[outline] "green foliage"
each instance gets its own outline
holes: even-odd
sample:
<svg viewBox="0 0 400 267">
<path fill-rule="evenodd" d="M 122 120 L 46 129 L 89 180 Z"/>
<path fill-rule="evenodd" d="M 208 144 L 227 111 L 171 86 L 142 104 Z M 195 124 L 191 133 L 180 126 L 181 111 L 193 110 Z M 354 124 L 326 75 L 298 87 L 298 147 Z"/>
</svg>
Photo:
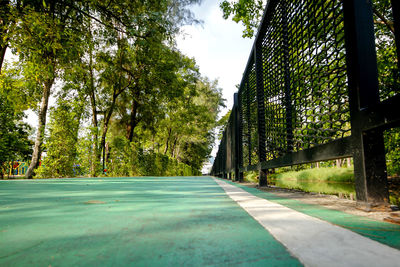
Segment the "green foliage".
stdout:
<svg viewBox="0 0 400 267">
<path fill-rule="evenodd" d="M 276 180 L 294 180 L 298 182 L 331 182 L 346 183 L 350 183 L 354 182 L 353 167 L 347 167 L 343 168 L 332 167 L 310 168 L 303 166 L 304 168 L 293 171 L 289 168 L 280 168 L 278 172 L 268 175 L 269 179 Z M 244 177 L 245 181 L 251 182 L 258 183 L 258 172 L 255 171 L 245 172 Z"/>
<path fill-rule="evenodd" d="M 381 99 L 385 99 L 396 94 L 400 85 L 400 74 L 398 68 L 398 61 L 396 51 L 395 39 L 394 35 L 393 16 L 391 10 L 391 0 L 375 0 L 373 2 L 374 20 L 376 44 L 379 78 L 379 82 Z"/>
<path fill-rule="evenodd" d="M 207 79 L 202 78 L 194 81 L 186 80 L 186 85 L 183 89 L 183 94 L 173 102 L 168 103 L 166 116 L 159 123 L 160 130 L 158 130 L 155 142 L 162 144 L 162 148 L 165 154 L 193 167 L 195 170 L 200 170 L 205 160 L 210 155 L 214 138 L 213 130 L 217 125 L 217 115 L 221 106 L 223 106 L 223 100 L 221 94 L 221 89 L 217 87 L 216 81 L 212 82 Z M 189 78 L 186 75 L 185 79 Z"/>
<path fill-rule="evenodd" d="M 13 161 L 19 159 L 26 159 L 31 153 L 31 143 L 28 138 L 30 127 L 26 124 L 21 121 L 23 117 L 23 113 L 21 112 L 16 113 L 13 109 L 12 103 L 8 101 L 5 97 L 0 94 L 0 126 L 0 176 L 3 177 L 4 172 L 5 174 L 8 166 L 8 162 Z"/>
<path fill-rule="evenodd" d="M 30 130 L 30 126 L 23 122 L 22 121 L 24 114 L 21 109 L 21 102 L 13 94 L 15 90 L 13 78 L 8 75 L 5 71 L 0 76 L 0 178 L 5 173 L 8 166 L 8 162 L 16 160 L 25 160 L 31 153 L 31 147 L 32 143 L 28 138 Z"/>
<path fill-rule="evenodd" d="M 217 123 L 218 127 L 218 140 L 221 140 L 223 136 L 223 133 L 228 124 L 228 121 L 231 114 L 231 110 L 229 110 L 226 114 L 219 119 Z"/>
<path fill-rule="evenodd" d="M 245 182 L 258 183 L 259 181 L 258 176 L 258 172 L 254 171 L 248 171 L 250 172 L 245 172 L 244 175 L 244 180 Z"/>
<path fill-rule="evenodd" d="M 322 168 L 314 168 L 297 171 L 291 171 L 274 174 L 271 174 L 269 182 L 283 188 L 298 189 L 307 192 L 315 192 L 327 194 L 338 194 L 355 195 L 354 184 L 354 169 L 351 167 L 342 168 L 332 167 L 324 167 Z"/>
<path fill-rule="evenodd" d="M 353 171 L 355 170 L 351 167 L 343 168 L 329 167 L 331 168 L 315 168 L 298 171 L 291 171 L 277 174 L 273 174 L 270 176 L 274 179 L 294 179 L 298 181 L 313 181 L 346 182 L 354 182 L 354 176 Z"/>
<path fill-rule="evenodd" d="M 337 195 L 343 194 L 347 197 L 351 195 L 355 198 L 355 191 L 353 183 L 337 183 L 323 182 L 319 181 L 315 182 L 301 181 L 293 179 L 278 179 L 271 182 L 278 187 L 284 188 L 300 190 L 306 192 L 310 192 L 326 194 Z"/>
<path fill-rule="evenodd" d="M 373 1 L 375 28 L 376 46 L 378 66 L 380 93 L 381 100 L 384 100 L 397 94 L 400 83 L 400 75 L 395 42 L 393 22 L 393 16 L 391 10 L 391 5 L 390 0 L 378 0 Z M 385 131 L 384 135 L 386 155 L 388 174 L 390 176 L 400 176 L 400 127 Z"/>
<path fill-rule="evenodd" d="M 242 36 L 249 38 L 253 37 L 261 19 L 263 13 L 263 9 L 265 5 L 265 1 L 261 0 L 235 0 L 227 1 L 229 0 L 224 0 L 220 3 L 220 7 L 223 13 L 223 18 L 227 20 L 230 16 L 236 23 L 242 22 L 244 28 Z"/>
<path fill-rule="evenodd" d="M 135 143 L 130 143 L 125 137 L 117 136 L 112 139 L 110 149 L 110 157 L 107 166 L 107 175 L 112 177 L 131 176 L 186 176 L 197 175 L 200 173 L 187 165 L 165 155 L 151 151 L 145 151 Z"/>
<path fill-rule="evenodd" d="M 44 158 L 37 172 L 36 178 L 63 177 L 73 177 L 81 174 L 77 170 L 76 163 L 78 153 L 77 149 L 78 137 L 78 133 L 80 121 L 80 107 L 72 105 L 75 104 L 66 100 L 60 99 L 57 104 L 57 107 L 52 109 L 50 113 L 49 132 L 49 137 L 47 138 L 45 147 L 47 154 Z"/>
<path fill-rule="evenodd" d="M 389 176 L 400 176 L 400 128 L 395 128 L 384 132 L 384 136 L 386 153 L 387 171 Z"/>
<path fill-rule="evenodd" d="M 29 1 L 6 1 L 8 5 L 0 11 L 7 10 L 7 16 L 1 13 L 1 33 L 5 34 L 0 44 L 1 49 L 8 46 L 19 58 L 18 67 L 14 69 L 13 82 L 22 92 L 20 111 L 30 108 L 39 112 L 39 126 L 31 166 L 35 166 L 43 148 L 46 153 L 36 177 L 69 177 L 79 175 L 100 175 L 102 163 L 108 170 L 108 174 L 123 175 L 165 175 L 192 174 L 198 171 L 211 152 L 214 136 L 212 130 L 215 126 L 218 112 L 223 103 L 217 83 L 209 81 L 201 76 L 195 62 L 178 51 L 175 46 L 175 37 L 182 25 L 197 22 L 187 7 L 201 0 L 123 1 L 105 3 L 99 1 Z M 57 97 L 57 107 L 51 110 L 50 123 L 45 126 L 49 95 Z M 19 99 L 18 90 L 13 89 L 11 94 Z M 45 131 L 49 134 L 42 142 Z M 82 127 L 81 122 L 90 127 Z M 155 154 L 155 145 L 158 149 Z"/>
</svg>

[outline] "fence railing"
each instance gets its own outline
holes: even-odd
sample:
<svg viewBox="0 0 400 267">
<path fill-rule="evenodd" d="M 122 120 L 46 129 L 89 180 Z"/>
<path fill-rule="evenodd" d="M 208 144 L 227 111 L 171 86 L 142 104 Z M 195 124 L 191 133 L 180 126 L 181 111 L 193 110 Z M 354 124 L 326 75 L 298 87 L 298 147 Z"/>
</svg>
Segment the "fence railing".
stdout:
<svg viewBox="0 0 400 267">
<path fill-rule="evenodd" d="M 377 33 L 374 3 L 364 0 L 270 0 L 267 5 L 238 92 L 234 96 L 234 103 L 229 121 L 222 138 L 212 169 L 211 174 L 222 177 L 233 177 L 237 180 L 243 180 L 243 172 L 258 170 L 260 185 L 266 185 L 268 169 L 306 163 L 349 157 L 353 157 L 357 200 L 361 204 L 377 204 L 388 203 L 388 191 L 383 130 L 398 126 L 400 122 L 399 69 L 399 48 L 394 57 L 393 76 L 390 83 L 382 83 L 378 75 L 377 51 L 379 43 L 375 37 Z M 400 48 L 400 1 L 392 0 L 389 8 L 395 31 L 382 39 L 386 41 L 392 38 L 392 44 Z"/>
</svg>

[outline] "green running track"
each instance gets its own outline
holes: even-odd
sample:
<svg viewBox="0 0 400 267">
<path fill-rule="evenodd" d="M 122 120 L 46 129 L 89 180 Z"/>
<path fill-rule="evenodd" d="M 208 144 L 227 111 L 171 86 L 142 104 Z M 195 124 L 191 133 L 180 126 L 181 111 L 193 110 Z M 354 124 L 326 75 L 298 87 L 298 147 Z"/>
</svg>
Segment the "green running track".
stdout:
<svg viewBox="0 0 400 267">
<path fill-rule="evenodd" d="M 67 179 L 4 181 L 0 181 L 0 266 L 242 266 L 298 266 L 299 262 L 257 222 L 225 194 L 224 190 L 211 178 L 197 177 L 169 177 L 163 178 L 147 177 L 137 178 Z"/>
<path fill-rule="evenodd" d="M 108 178 L 28 180 L 0 181 L 0 266 L 256 266 L 301 266 L 300 262 L 258 222 L 225 193 L 224 189 L 210 177 L 143 177 L 139 178 Z M 313 205 L 305 204 L 295 200 L 281 198 L 271 193 L 262 192 L 256 189 L 230 183 L 261 199 L 265 199 L 338 226 L 351 230 L 368 238 L 396 249 L 400 249 L 400 226 L 355 216 Z"/>
</svg>

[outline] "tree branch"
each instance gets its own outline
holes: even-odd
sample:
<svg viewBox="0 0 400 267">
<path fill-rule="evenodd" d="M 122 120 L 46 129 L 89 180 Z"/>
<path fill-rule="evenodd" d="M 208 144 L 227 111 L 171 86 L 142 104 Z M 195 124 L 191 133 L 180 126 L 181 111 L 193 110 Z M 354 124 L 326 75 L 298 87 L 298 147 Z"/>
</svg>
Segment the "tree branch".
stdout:
<svg viewBox="0 0 400 267">
<path fill-rule="evenodd" d="M 374 20 L 374 23 L 379 24 L 383 24 L 387 26 L 390 31 L 394 34 L 395 32 L 394 24 L 393 22 L 386 19 L 384 15 L 379 12 L 374 6 L 373 8 L 373 12 L 381 21 Z"/>
<path fill-rule="evenodd" d="M 92 19 L 98 23 L 108 28 L 110 28 L 122 33 L 129 35 L 133 35 L 133 36 L 138 38 L 145 39 L 150 35 L 148 34 L 144 35 L 140 35 L 132 33 L 129 33 L 123 30 L 111 25 L 104 22 L 94 16 L 88 12 L 82 10 L 70 3 L 64 3 L 74 9 L 78 12 Z M 126 27 L 128 27 L 121 22 L 120 23 Z M 112 16 L 115 17 L 115 15 Z M 110 13 L 109 11 L 108 13 Z"/>
</svg>

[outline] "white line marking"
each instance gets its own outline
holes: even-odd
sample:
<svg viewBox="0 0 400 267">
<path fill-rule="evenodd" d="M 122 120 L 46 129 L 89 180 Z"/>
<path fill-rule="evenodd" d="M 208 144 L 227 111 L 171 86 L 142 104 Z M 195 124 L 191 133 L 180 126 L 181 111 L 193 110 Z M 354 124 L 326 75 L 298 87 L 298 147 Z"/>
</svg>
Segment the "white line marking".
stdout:
<svg viewBox="0 0 400 267">
<path fill-rule="evenodd" d="M 220 180 L 214 179 L 225 191 L 229 197 L 235 201 L 266 229 L 306 266 L 381 266 L 400 266 L 400 251 L 355 233 L 351 231 L 296 211 L 276 203 L 271 202 L 267 200 L 259 198 L 237 187 Z"/>
</svg>

